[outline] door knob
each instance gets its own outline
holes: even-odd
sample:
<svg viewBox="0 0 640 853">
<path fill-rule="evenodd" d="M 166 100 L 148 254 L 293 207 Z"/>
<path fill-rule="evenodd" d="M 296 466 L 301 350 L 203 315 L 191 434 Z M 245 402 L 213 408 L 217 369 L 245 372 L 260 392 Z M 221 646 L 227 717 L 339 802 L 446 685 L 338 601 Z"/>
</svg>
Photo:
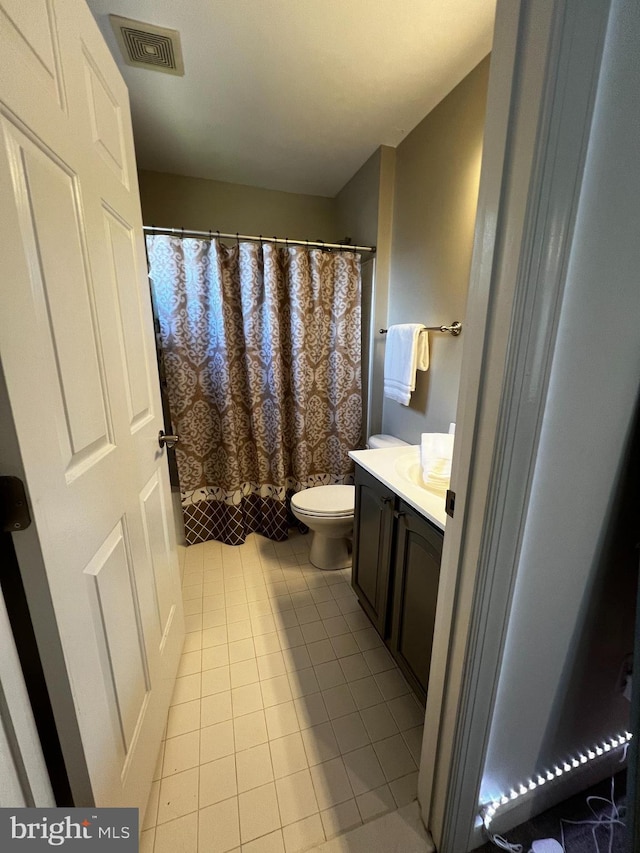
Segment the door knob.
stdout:
<svg viewBox="0 0 640 853">
<path fill-rule="evenodd" d="M 161 449 L 165 444 L 168 448 L 172 448 L 175 444 L 179 442 L 179 436 L 174 434 L 165 434 L 163 430 L 160 430 L 158 437 L 158 442 Z"/>
</svg>

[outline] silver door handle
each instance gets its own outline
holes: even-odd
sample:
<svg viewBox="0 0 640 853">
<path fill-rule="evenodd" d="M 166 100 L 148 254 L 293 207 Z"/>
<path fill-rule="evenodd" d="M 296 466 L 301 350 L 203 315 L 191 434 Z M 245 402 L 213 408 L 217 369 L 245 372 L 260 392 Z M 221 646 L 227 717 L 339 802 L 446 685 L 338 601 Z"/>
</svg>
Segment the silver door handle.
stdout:
<svg viewBox="0 0 640 853">
<path fill-rule="evenodd" d="M 165 434 L 163 430 L 160 430 L 158 437 L 158 443 L 161 449 L 165 444 L 168 448 L 172 448 L 175 444 L 179 442 L 179 436 L 174 434 Z"/>
</svg>

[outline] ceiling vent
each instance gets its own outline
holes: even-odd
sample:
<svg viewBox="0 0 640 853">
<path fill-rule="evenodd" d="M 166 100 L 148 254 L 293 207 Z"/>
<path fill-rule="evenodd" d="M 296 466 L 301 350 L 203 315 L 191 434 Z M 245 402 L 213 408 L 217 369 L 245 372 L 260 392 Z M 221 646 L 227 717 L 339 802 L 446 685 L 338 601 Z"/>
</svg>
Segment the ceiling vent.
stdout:
<svg viewBox="0 0 640 853">
<path fill-rule="evenodd" d="M 184 67 L 178 30 L 169 29 L 111 14 L 109 17 L 125 61 L 130 66 L 149 69 L 180 76 L 184 76 Z"/>
</svg>

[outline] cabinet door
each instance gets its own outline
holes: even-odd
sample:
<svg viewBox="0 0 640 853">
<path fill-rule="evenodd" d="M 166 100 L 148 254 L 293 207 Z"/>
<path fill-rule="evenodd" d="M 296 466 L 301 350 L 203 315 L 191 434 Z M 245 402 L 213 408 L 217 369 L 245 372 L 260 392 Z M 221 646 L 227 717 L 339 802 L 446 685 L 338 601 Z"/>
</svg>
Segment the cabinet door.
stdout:
<svg viewBox="0 0 640 853">
<path fill-rule="evenodd" d="M 420 698 L 425 702 L 429 675 L 442 548 L 443 534 L 406 504 L 400 502 L 397 517 L 396 544 L 394 554 L 394 598 L 390 646 L 401 669 Z"/>
<path fill-rule="evenodd" d="M 391 545 L 395 494 L 360 467 L 356 466 L 355 487 L 356 485 L 354 528 L 352 585 L 364 610 L 383 639 L 387 630 L 387 605 L 390 579 Z"/>
</svg>

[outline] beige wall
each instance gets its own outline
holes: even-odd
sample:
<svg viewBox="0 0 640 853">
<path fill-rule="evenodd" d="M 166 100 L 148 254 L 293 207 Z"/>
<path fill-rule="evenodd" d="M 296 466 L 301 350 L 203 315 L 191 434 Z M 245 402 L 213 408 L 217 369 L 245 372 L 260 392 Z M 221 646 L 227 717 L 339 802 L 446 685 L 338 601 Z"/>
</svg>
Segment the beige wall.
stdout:
<svg viewBox="0 0 640 853">
<path fill-rule="evenodd" d="M 338 237 L 335 199 L 276 191 L 212 180 L 141 170 L 139 176 L 143 221 L 145 225 L 151 225 L 199 230 L 218 230 L 225 232 L 316 240 L 320 239 L 330 242 Z"/>
<path fill-rule="evenodd" d="M 395 149 L 381 145 L 336 196 L 338 229 L 342 235 L 349 235 L 355 245 L 374 245 L 378 248 L 375 257 L 363 254 L 362 299 L 362 353 L 364 418 L 363 423 L 363 442 L 369 434 L 380 432 L 382 420 L 382 370 L 384 350 L 377 331 L 386 321 L 388 306 L 389 262 L 390 261 Z"/>
<path fill-rule="evenodd" d="M 428 115 L 396 149 L 396 171 L 389 295 L 388 323 L 420 322 L 430 326 L 464 320 L 476 212 L 489 64 L 488 56 Z M 382 429 L 411 443 L 419 443 L 421 433 L 427 431 L 445 432 L 455 417 L 464 334 L 456 338 L 440 333 L 430 333 L 430 367 L 427 373 L 418 373 L 416 389 L 407 408 L 384 398 Z"/>
</svg>

